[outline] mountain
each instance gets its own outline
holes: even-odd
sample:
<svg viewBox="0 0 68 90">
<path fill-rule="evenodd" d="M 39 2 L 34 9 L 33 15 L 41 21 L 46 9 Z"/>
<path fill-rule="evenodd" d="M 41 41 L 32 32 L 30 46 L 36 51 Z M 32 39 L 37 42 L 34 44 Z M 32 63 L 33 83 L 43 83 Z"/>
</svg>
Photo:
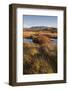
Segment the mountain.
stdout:
<svg viewBox="0 0 68 90">
<path fill-rule="evenodd" d="M 30 28 L 32 29 L 39 29 L 37 30 L 43 29 L 47 29 L 49 27 L 43 26 L 36 26 L 34 27 L 34 26 Z"/>
<path fill-rule="evenodd" d="M 57 32 L 57 28 L 53 27 L 41 26 L 33 26 L 29 28 L 24 28 L 24 30 L 29 30 L 29 31 L 33 30 L 34 31 L 39 31 L 41 30 L 46 31 L 44 30 L 48 31 Z"/>
</svg>

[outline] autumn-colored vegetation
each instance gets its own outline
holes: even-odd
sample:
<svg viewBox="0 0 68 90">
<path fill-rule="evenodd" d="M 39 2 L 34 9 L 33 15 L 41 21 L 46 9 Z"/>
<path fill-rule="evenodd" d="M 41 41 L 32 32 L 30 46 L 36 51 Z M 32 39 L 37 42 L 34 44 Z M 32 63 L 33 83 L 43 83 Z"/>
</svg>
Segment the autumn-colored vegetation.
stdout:
<svg viewBox="0 0 68 90">
<path fill-rule="evenodd" d="M 24 47 L 23 48 L 24 52 L 23 57 L 23 74 L 37 74 L 52 73 L 57 73 L 57 47 L 56 43 L 52 42 L 51 39 L 52 38 L 57 38 L 57 32 L 52 31 L 54 32 L 48 31 L 48 32 L 40 30 L 41 31 L 37 30 L 39 31 L 36 31 L 32 30 L 34 31 L 24 30 L 24 34 L 23 34 L 24 36 L 23 37 L 28 39 L 32 39 L 33 42 L 29 43 L 31 42 L 25 42 L 23 43 Z"/>
</svg>

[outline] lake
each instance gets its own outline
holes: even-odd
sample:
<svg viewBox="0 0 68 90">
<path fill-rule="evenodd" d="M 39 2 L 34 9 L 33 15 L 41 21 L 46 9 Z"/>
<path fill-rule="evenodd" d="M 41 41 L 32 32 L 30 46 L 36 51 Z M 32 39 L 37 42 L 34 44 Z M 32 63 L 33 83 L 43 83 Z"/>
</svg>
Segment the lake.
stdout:
<svg viewBox="0 0 68 90">
<path fill-rule="evenodd" d="M 55 43 L 56 45 L 57 43 L 57 39 L 51 39 L 51 41 Z"/>
<path fill-rule="evenodd" d="M 32 43 L 34 41 L 31 39 L 24 38 L 24 42 L 28 42 Z"/>
<path fill-rule="evenodd" d="M 27 42 L 32 43 L 34 41 L 31 39 L 24 38 L 24 42 Z M 57 44 L 57 39 L 51 39 L 52 42 L 56 44 Z"/>
</svg>

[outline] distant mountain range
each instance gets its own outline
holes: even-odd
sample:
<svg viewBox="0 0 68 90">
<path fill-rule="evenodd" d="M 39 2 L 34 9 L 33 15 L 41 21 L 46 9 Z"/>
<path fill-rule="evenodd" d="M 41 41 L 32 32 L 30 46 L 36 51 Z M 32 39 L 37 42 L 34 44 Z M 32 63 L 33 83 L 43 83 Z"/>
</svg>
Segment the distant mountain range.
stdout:
<svg viewBox="0 0 68 90">
<path fill-rule="evenodd" d="M 44 30 L 49 31 L 47 30 L 52 31 L 50 30 L 55 31 L 57 32 L 57 28 L 53 27 L 41 26 L 33 26 L 29 28 L 24 28 L 24 30 L 32 30 L 36 31 L 40 30 Z"/>
<path fill-rule="evenodd" d="M 30 28 L 32 29 L 47 29 L 49 27 L 43 26 L 36 26 L 34 27 L 34 26 Z"/>
</svg>

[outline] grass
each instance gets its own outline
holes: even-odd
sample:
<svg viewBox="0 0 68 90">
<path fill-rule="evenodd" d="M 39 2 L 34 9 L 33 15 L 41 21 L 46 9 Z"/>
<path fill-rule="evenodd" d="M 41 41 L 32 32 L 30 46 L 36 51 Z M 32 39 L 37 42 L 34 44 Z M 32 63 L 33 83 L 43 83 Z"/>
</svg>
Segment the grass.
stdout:
<svg viewBox="0 0 68 90">
<path fill-rule="evenodd" d="M 57 45 L 52 42 L 51 39 L 53 36 L 54 38 L 57 37 L 57 33 L 55 32 L 56 33 L 52 32 L 54 33 L 48 32 L 49 33 L 40 34 L 43 32 L 39 33 L 41 32 L 32 32 L 27 34 L 27 32 L 23 32 L 26 34 L 24 34 L 24 38 L 30 38 L 34 41 L 32 43 L 28 42 L 24 42 L 23 45 L 24 45 L 23 50 L 24 50 L 23 59 L 23 74 L 27 74 L 25 75 L 30 74 L 42 74 L 47 73 L 45 74 L 50 73 L 57 73 Z"/>
</svg>

